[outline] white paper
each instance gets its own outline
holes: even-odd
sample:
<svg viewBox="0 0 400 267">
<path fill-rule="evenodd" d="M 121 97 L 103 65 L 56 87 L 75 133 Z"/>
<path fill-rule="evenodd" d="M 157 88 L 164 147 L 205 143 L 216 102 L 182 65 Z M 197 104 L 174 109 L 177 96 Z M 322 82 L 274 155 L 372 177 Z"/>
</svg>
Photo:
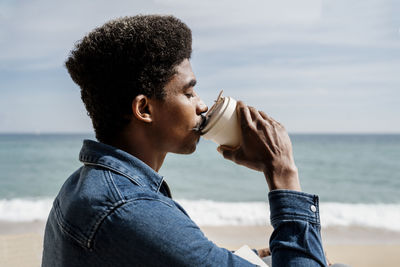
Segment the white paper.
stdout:
<svg viewBox="0 0 400 267">
<path fill-rule="evenodd" d="M 252 263 L 262 267 L 268 267 L 268 265 L 262 261 L 262 259 L 258 257 L 258 255 L 246 245 L 244 245 L 236 251 L 233 253 L 243 258 Z"/>
</svg>

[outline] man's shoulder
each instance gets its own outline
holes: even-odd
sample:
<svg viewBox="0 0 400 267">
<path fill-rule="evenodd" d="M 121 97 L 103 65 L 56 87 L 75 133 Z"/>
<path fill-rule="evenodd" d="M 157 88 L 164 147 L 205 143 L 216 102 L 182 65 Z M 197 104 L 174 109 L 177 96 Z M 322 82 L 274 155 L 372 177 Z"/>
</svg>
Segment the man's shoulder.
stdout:
<svg viewBox="0 0 400 267">
<path fill-rule="evenodd" d="M 70 235 L 76 240 L 84 245 L 89 244 L 104 220 L 112 214 L 116 213 L 124 219 L 123 216 L 129 217 L 133 210 L 124 208 L 126 204 L 137 207 L 135 211 L 145 211 L 149 204 L 155 201 L 163 205 L 173 207 L 173 201 L 148 187 L 139 185 L 122 175 L 111 170 L 97 166 L 85 166 L 80 168 L 69 177 L 64 184 L 54 202 L 52 214 L 54 213 L 58 225 L 63 233 Z"/>
</svg>

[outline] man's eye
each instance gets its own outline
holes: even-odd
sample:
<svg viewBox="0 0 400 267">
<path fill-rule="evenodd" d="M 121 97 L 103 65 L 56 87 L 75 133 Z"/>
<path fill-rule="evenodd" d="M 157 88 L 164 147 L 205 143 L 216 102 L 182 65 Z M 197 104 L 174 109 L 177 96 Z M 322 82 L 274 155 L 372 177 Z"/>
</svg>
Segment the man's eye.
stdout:
<svg viewBox="0 0 400 267">
<path fill-rule="evenodd" d="M 191 94 L 185 94 L 185 96 L 187 96 L 189 98 L 193 97 L 195 95 Z"/>
</svg>

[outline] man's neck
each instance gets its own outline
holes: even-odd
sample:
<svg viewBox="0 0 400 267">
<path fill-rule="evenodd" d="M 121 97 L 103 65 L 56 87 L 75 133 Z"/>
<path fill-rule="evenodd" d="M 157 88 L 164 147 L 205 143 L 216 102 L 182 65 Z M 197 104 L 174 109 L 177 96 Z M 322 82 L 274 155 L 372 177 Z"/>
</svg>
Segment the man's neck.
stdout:
<svg viewBox="0 0 400 267">
<path fill-rule="evenodd" d="M 117 138 L 109 144 L 124 151 L 134 156 L 142 161 L 154 170 L 158 172 L 162 165 L 167 153 L 159 151 L 158 149 L 153 147 L 151 143 L 147 139 L 136 132 L 134 136 L 127 133 L 123 133 Z"/>
</svg>

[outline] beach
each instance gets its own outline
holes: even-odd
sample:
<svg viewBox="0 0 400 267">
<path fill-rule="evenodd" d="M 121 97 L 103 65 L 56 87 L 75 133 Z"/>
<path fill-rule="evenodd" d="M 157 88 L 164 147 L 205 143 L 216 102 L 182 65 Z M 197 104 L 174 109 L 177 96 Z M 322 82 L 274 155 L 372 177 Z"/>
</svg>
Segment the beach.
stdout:
<svg viewBox="0 0 400 267">
<path fill-rule="evenodd" d="M 398 266 L 400 247 L 400 232 L 361 227 L 330 227 L 322 229 L 322 237 L 325 251 L 329 260 L 333 263 L 345 263 L 355 267 L 381 266 L 386 267 Z M 29 267 L 40 266 L 41 258 L 44 226 L 46 222 L 37 220 L 32 222 L 12 222 L 0 221 L 0 266 L 11 267 Z M 253 248 L 263 248 L 268 246 L 268 239 L 272 231 L 271 226 L 202 226 L 201 228 L 209 239 L 218 245 L 226 248 L 230 250 L 235 250 L 246 244 Z"/>
<path fill-rule="evenodd" d="M 355 267 L 364 267 L 375 266 L 392 267 L 399 266 L 400 240 L 400 232 L 377 229 L 356 227 L 332 227 L 330 228 L 322 229 L 321 233 L 323 241 L 324 249 L 330 262 L 333 263 L 345 263 Z M 272 227 L 256 226 L 227 226 L 223 227 L 201 227 L 207 237 L 218 245 L 234 251 L 244 244 L 246 244 L 253 248 L 263 248 L 268 246 L 268 239 L 272 231 Z"/>
<path fill-rule="evenodd" d="M 400 166 L 397 160 L 400 156 L 400 135 L 382 135 L 298 134 L 291 136 L 296 161 L 301 179 L 302 190 L 319 196 L 323 244 L 329 260 L 334 263 L 344 263 L 354 266 L 399 266 L 400 240 Z M 66 179 L 83 164 L 77 158 L 83 139 L 94 139 L 91 135 L 58 134 L 36 135 L 0 134 L 0 229 L 0 267 L 40 266 L 44 225 L 55 197 Z M 225 160 L 217 153 L 215 144 L 202 140 L 199 144 L 195 153 L 189 156 L 173 154 L 168 155 L 160 172 L 168 184 L 173 197 L 202 229 L 208 238 L 220 246 L 234 251 L 245 244 L 255 248 L 267 247 L 272 228 L 267 223 L 269 219 L 268 188 L 263 175 Z"/>
</svg>

